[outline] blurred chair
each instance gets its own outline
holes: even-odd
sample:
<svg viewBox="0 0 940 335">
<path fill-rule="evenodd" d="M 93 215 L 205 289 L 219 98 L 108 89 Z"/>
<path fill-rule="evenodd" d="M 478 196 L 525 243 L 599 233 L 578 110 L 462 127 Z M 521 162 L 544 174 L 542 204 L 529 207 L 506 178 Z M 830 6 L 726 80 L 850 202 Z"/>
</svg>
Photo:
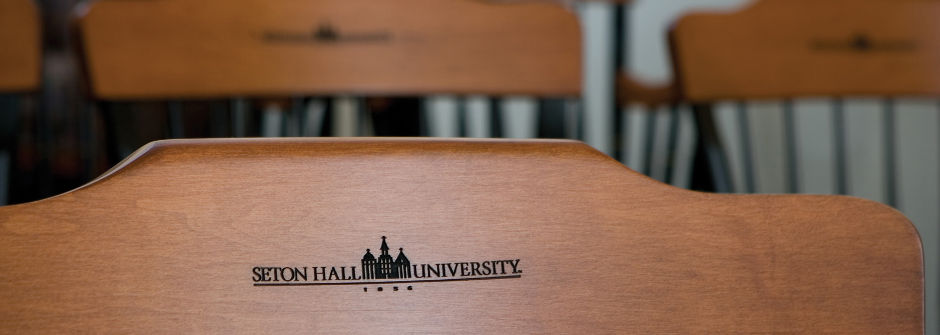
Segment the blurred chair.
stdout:
<svg viewBox="0 0 940 335">
<path fill-rule="evenodd" d="M 213 0 L 196 2 L 171 0 L 136 2 L 105 0 L 92 3 L 81 18 L 80 26 L 92 94 L 100 101 L 171 100 L 238 97 L 251 98 L 294 97 L 288 105 L 301 115 L 313 124 L 320 125 L 325 104 L 333 110 L 331 121 L 348 125 L 333 135 L 361 135 L 350 129 L 362 106 L 353 99 L 337 99 L 330 104 L 318 98 L 305 105 L 308 97 L 341 96 L 397 96 L 427 94 L 464 95 L 528 95 L 550 97 L 578 96 L 581 88 L 580 33 L 576 17 L 560 5 L 544 3 L 492 3 L 469 0 L 409 0 L 384 3 L 364 0 L 268 1 L 247 1 L 233 7 L 230 2 Z M 265 107 L 273 112 L 261 116 L 273 131 L 260 134 L 277 133 L 284 123 L 276 108 Z M 317 135 L 318 130 L 286 132 L 292 135 Z M 302 106 L 316 106 L 317 113 L 304 113 Z M 489 99 L 475 98 L 485 108 Z M 179 114 L 178 104 L 168 109 Z"/>
<path fill-rule="evenodd" d="M 0 0 L 0 204 L 6 204 L 8 200 L 8 193 L 11 182 L 11 171 L 16 168 L 14 164 L 19 142 L 17 136 L 20 129 L 24 100 L 29 99 L 26 95 L 34 93 L 40 88 L 41 41 L 39 17 L 35 4 L 30 0 Z"/>
<path fill-rule="evenodd" d="M 940 43 L 933 34 L 940 26 L 932 16 L 940 13 L 940 4 L 929 1 L 848 2 L 839 0 L 806 2 L 798 1 L 764 0 L 743 11 L 729 14 L 691 14 L 680 19 L 672 33 L 673 55 L 680 94 L 683 100 L 693 103 L 703 138 L 698 153 L 711 171 L 716 191 L 731 191 L 727 165 L 709 108 L 710 103 L 721 100 L 790 99 L 809 96 L 849 97 L 854 96 L 881 96 L 891 98 L 910 96 L 937 96 L 940 92 L 940 65 L 935 61 L 940 55 Z M 838 125 L 833 135 L 836 141 L 837 193 L 846 194 L 845 137 Z M 894 204 L 894 157 L 884 157 L 888 179 L 888 204 Z M 784 122 L 787 134 L 793 135 L 792 105 L 786 102 Z M 744 159 L 746 190 L 753 190 L 753 170 L 749 159 Z M 891 105 L 887 103 L 885 127 L 893 132 Z M 794 164 L 796 153 L 794 145 L 788 145 L 787 155 L 789 164 Z M 795 193 L 798 175 L 790 168 L 790 190 Z M 894 134 L 888 134 L 886 154 L 892 152 Z M 837 109 L 834 124 L 841 124 L 842 111 Z M 741 134 L 742 139 L 750 138 L 750 134 Z"/>
<path fill-rule="evenodd" d="M 738 196 L 692 192 L 664 185 L 632 171 L 582 143 L 568 141 L 451 140 L 445 139 L 291 139 L 168 140 L 149 144 L 97 180 L 77 190 L 49 199 L 0 209 L 0 327 L 21 333 L 92 332 L 134 332 L 477 333 L 762 333 L 923 334 L 923 265 L 917 231 L 903 215 L 881 204 L 856 198 L 812 195 Z"/>
<path fill-rule="evenodd" d="M 696 112 L 701 139 L 698 154 L 707 164 L 699 165 L 711 171 L 712 189 L 722 191 L 732 190 L 727 164 L 709 108 L 712 102 L 732 100 L 783 99 L 826 96 L 834 97 L 879 96 L 890 98 L 910 96 L 937 96 L 940 92 L 940 66 L 933 61 L 940 53 L 940 43 L 931 33 L 937 26 L 928 15 L 940 12 L 940 5 L 928 1 L 872 2 L 852 2 L 852 10 L 845 10 L 848 2 L 838 0 L 815 2 L 763 0 L 738 13 L 692 14 L 681 18 L 670 35 L 677 83 L 675 87 L 651 88 L 624 85 L 622 89 L 625 100 L 661 102 L 665 100 L 691 102 Z M 844 194 L 846 189 L 844 135 L 836 133 L 839 170 L 836 189 Z M 753 191 L 753 170 L 749 159 L 745 159 L 745 190 Z M 791 165 L 796 156 L 792 144 L 787 153 Z M 793 134 L 791 116 L 786 120 L 787 134 Z M 884 157 L 885 166 L 894 166 L 893 157 Z M 788 184 L 795 185 L 797 176 L 793 171 Z M 889 186 L 889 194 L 895 188 L 893 180 Z M 886 118 L 886 128 L 890 128 L 891 118 Z M 787 103 L 787 114 L 792 114 L 791 106 Z M 742 134 L 740 138 L 749 139 L 750 134 Z M 886 114 L 892 114 L 889 105 Z"/>
<path fill-rule="evenodd" d="M 689 14 L 678 21 L 671 33 L 672 55 L 677 81 L 673 87 L 652 88 L 639 85 L 622 85 L 623 102 L 644 102 L 672 105 L 682 102 L 692 103 L 698 135 L 693 188 L 723 192 L 755 192 L 758 175 L 754 164 L 758 155 L 778 155 L 786 175 L 785 190 L 790 193 L 807 192 L 805 177 L 820 183 L 832 183 L 832 193 L 857 195 L 849 181 L 852 174 L 867 176 L 875 181 L 883 180 L 883 202 L 899 207 L 899 158 L 896 153 L 903 148 L 898 141 L 898 98 L 926 97 L 935 112 L 940 88 L 940 40 L 935 32 L 940 30 L 940 3 L 932 1 L 805 1 L 763 0 L 739 12 Z M 754 144 L 759 140 L 773 135 L 756 133 L 749 118 L 754 116 L 744 102 L 764 99 L 783 99 L 781 119 L 784 144 L 779 152 L 763 153 Z M 880 111 L 865 114 L 880 120 L 880 128 L 867 136 L 879 137 L 867 147 L 851 142 L 846 129 L 851 112 L 842 101 L 858 96 L 882 98 Z M 936 315 L 937 301 L 938 235 L 936 222 L 921 220 L 917 223 L 923 235 L 927 260 L 927 315 Z M 811 117 L 814 113 L 832 116 L 812 117 L 820 123 L 814 129 L 830 127 L 831 139 L 822 143 L 801 142 L 796 116 Z M 832 171 L 809 171 L 802 167 L 801 158 L 830 143 L 832 147 Z M 793 100 L 806 97 L 829 97 L 834 99 L 831 107 L 798 106 Z M 712 107 L 720 103 L 727 106 L 730 100 L 733 106 L 723 123 L 718 121 Z M 908 158 L 908 166 L 922 157 L 930 157 L 931 153 L 919 152 Z M 913 187 L 931 187 L 933 178 L 929 176 Z M 732 165 L 728 158 L 732 152 L 738 157 Z M 872 162 L 850 166 L 849 161 Z M 880 171 L 880 177 L 866 171 Z M 907 197 L 906 201 L 925 202 Z M 830 180 L 818 176 L 832 175 Z M 936 148 L 935 142 L 925 146 Z"/>
</svg>

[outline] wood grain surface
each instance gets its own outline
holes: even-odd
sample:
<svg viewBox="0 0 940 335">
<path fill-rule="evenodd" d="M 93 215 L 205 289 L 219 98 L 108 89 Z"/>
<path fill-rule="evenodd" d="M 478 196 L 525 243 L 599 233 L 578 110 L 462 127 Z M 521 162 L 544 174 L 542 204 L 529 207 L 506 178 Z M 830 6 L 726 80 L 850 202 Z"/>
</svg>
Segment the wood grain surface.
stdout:
<svg viewBox="0 0 940 335">
<path fill-rule="evenodd" d="M 468 0 L 402 0 L 393 2 L 365 0 L 242 0 L 237 7 L 223 0 L 195 1 L 162 0 L 154 1 L 103 0 L 92 3 L 81 19 L 82 38 L 94 95 L 103 99 L 186 97 L 345 94 L 395 95 L 440 93 L 521 94 L 567 96 L 580 94 L 581 70 L 580 27 L 574 14 L 556 3 L 498 3 Z"/>
<path fill-rule="evenodd" d="M 940 95 L 940 37 L 940 19 L 940 2 L 915 0 L 891 1 L 860 1 L 838 0 L 816 1 L 763 0 L 742 11 L 731 13 L 704 13 L 688 15 L 679 20 L 672 32 L 673 56 L 680 88 L 684 98 L 698 103 L 722 99 L 747 99 L 825 96 L 871 95 L 882 96 Z"/>
<path fill-rule="evenodd" d="M 698 193 L 670 187 L 634 172 L 580 142 L 361 138 L 362 139 L 264 139 L 176 140 L 151 143 L 94 182 L 72 192 L 37 202 L 0 208 L 0 329 L 13 333 L 207 333 L 640 333 L 763 333 L 920 334 L 923 330 L 923 275 L 920 243 L 915 228 L 899 212 L 874 202 L 843 196 L 781 195 L 725 195 Z M 367 248 L 378 258 L 383 235 L 394 257 L 402 249 L 413 265 L 510 260 L 499 264 L 514 278 L 374 284 L 261 286 L 255 284 L 315 283 L 313 267 L 358 266 Z M 308 281 L 271 281 L 273 274 L 257 275 L 255 267 L 309 267 Z"/>
<path fill-rule="evenodd" d="M 40 70 L 40 26 L 37 10 L 32 0 L 0 0 L 0 91 L 14 91 L 19 92 L 36 90 L 39 84 Z"/>
</svg>

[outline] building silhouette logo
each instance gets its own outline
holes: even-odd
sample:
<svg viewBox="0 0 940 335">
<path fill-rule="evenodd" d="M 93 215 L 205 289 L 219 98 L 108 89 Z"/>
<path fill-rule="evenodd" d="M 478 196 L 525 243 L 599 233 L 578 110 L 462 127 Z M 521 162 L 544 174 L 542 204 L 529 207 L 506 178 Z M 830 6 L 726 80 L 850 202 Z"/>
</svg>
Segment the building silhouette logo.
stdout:
<svg viewBox="0 0 940 335">
<path fill-rule="evenodd" d="M 386 242 L 386 237 L 382 235 L 382 243 L 380 248 L 381 254 L 377 259 L 371 254 L 370 249 L 366 249 L 366 253 L 361 260 L 362 275 L 363 279 L 392 279 L 411 278 L 410 262 L 403 252 L 403 248 L 399 248 L 398 256 L 393 260 L 388 252 L 389 248 Z"/>
<path fill-rule="evenodd" d="M 394 258 L 386 236 L 382 236 L 380 245 L 377 253 L 373 253 L 371 248 L 366 248 L 365 252 L 357 265 L 348 266 L 256 266 L 252 268 L 252 280 L 254 286 L 303 286 L 326 285 L 392 285 L 394 291 L 398 291 L 398 283 L 403 285 L 419 283 L 465 281 L 521 278 L 523 272 L 520 266 L 520 259 L 504 259 L 456 262 L 424 263 L 420 264 L 414 263 L 406 256 L 403 247 L 399 247 Z M 412 286 L 408 285 L 407 289 L 412 291 Z M 375 290 L 382 291 L 380 286 Z M 363 289 L 368 292 L 368 286 Z"/>
</svg>

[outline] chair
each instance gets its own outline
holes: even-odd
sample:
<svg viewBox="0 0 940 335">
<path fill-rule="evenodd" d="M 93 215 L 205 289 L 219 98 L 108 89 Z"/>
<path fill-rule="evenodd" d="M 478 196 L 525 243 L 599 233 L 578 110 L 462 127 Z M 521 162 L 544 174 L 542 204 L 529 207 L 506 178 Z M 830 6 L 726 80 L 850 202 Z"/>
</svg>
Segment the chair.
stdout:
<svg viewBox="0 0 940 335">
<path fill-rule="evenodd" d="M 916 230 L 899 212 L 871 201 L 839 196 L 783 195 L 727 195 L 692 192 L 657 183 L 579 142 L 561 140 L 333 139 L 264 139 L 168 140 L 146 145 L 102 177 L 70 193 L 28 204 L 0 208 L 0 328 L 22 332 L 162 332 L 473 333 L 786 333 L 923 334 L 923 277 L 921 251 Z"/>
<path fill-rule="evenodd" d="M 238 97 L 257 98 L 298 98 L 286 108 L 298 107 L 304 98 L 334 96 L 480 95 L 562 97 L 579 95 L 581 87 L 580 32 L 575 15 L 557 4 L 535 3 L 507 4 L 468 0 L 412 0 L 389 2 L 330 0 L 304 1 L 289 0 L 240 2 L 237 7 L 226 1 L 157 1 L 135 2 L 103 0 L 91 4 L 81 15 L 80 25 L 92 95 L 102 101 L 209 99 Z M 351 98 L 334 101 L 332 121 L 357 126 L 354 120 L 359 107 Z M 277 113 L 273 113 L 273 129 L 280 129 Z M 340 135 L 357 134 L 354 130 L 335 133 Z M 490 102 L 485 98 L 476 100 L 487 106 Z M 123 157 L 132 149 L 128 148 L 117 156 Z"/>
<path fill-rule="evenodd" d="M 0 51 L 0 92 L 27 92 L 36 90 L 39 86 L 40 60 L 40 43 L 39 20 L 36 8 L 32 1 L 26 0 L 5 0 L 0 3 L 0 42 L 5 46 Z"/>
<path fill-rule="evenodd" d="M 768 99 L 783 99 L 781 123 L 785 144 L 780 152 L 766 153 L 783 157 L 787 192 L 806 192 L 804 179 L 812 177 L 813 171 L 800 170 L 800 150 L 813 150 L 799 140 L 796 114 L 799 108 L 793 99 L 808 97 L 832 97 L 836 99 L 831 110 L 831 119 L 821 118 L 831 129 L 834 161 L 832 170 L 833 193 L 851 194 L 850 171 L 885 181 L 883 202 L 893 206 L 903 205 L 898 198 L 898 149 L 897 99 L 908 97 L 935 97 L 940 95 L 940 67 L 936 62 L 940 54 L 940 42 L 933 32 L 940 28 L 934 17 L 940 13 L 940 4 L 930 1 L 798 1 L 764 0 L 738 12 L 691 14 L 679 19 L 670 34 L 676 79 L 675 87 L 658 90 L 635 88 L 633 93 L 672 92 L 658 95 L 646 94 L 646 100 L 691 103 L 698 121 L 699 144 L 695 171 L 712 173 L 697 175 L 698 187 L 709 190 L 755 192 L 755 156 L 762 153 L 752 146 L 752 140 L 766 135 L 752 134 L 744 107 L 732 111 L 739 126 L 722 129 L 722 123 L 716 122 L 713 108 L 718 102 Z M 858 96 L 884 97 L 880 114 L 869 114 L 881 119 L 879 132 L 883 135 L 882 149 L 860 147 L 851 142 L 845 128 L 851 111 L 844 106 L 843 99 Z M 934 319 L 937 303 L 937 226 L 934 220 L 915 221 L 924 239 L 927 261 L 927 315 Z M 849 155 L 864 156 L 869 164 L 848 168 Z M 728 153 L 737 153 L 739 163 L 732 166 L 728 161 Z M 864 171 L 878 168 L 883 176 Z M 738 138 L 734 145 L 727 145 L 728 138 Z M 929 178 L 919 185 L 929 184 Z"/>
<path fill-rule="evenodd" d="M 35 6 L 31 0 L 1 0 L 0 5 L 0 74 L 0 204 L 8 204 L 8 191 L 13 181 L 9 176 L 16 166 L 12 163 L 16 156 L 18 126 L 25 96 L 38 90 L 40 82 L 40 70 L 41 48 L 39 17 Z"/>
<path fill-rule="evenodd" d="M 792 98 L 810 96 L 883 96 L 887 97 L 920 96 L 934 96 L 940 94 L 940 68 L 932 61 L 940 52 L 940 43 L 930 35 L 935 23 L 923 14 L 940 11 L 940 5 L 926 1 L 878 2 L 853 3 L 852 11 L 845 11 L 846 1 L 811 3 L 765 0 L 743 11 L 733 14 L 702 14 L 686 16 L 678 22 L 672 34 L 674 57 L 681 98 L 703 108 L 711 101 L 743 99 Z M 839 178 L 837 189 L 844 193 L 846 180 Z M 726 165 L 712 158 L 712 164 Z M 837 140 L 845 137 L 837 134 Z"/>
</svg>

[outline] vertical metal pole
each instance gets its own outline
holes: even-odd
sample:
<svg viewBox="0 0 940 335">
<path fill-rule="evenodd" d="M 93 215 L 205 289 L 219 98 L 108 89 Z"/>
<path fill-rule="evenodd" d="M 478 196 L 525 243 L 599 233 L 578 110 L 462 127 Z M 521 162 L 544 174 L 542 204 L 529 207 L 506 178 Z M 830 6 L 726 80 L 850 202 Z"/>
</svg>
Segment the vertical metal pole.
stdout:
<svg viewBox="0 0 940 335">
<path fill-rule="evenodd" d="M 248 104 L 246 100 L 242 98 L 235 98 L 230 101 L 231 106 L 232 130 L 231 132 L 233 137 L 246 137 L 246 121 L 248 108 Z"/>
<path fill-rule="evenodd" d="M 292 97 L 290 100 L 290 105 L 284 126 L 282 132 L 286 137 L 296 137 L 301 135 L 302 114 L 305 99 L 302 97 Z"/>
<path fill-rule="evenodd" d="M 720 139 L 711 106 L 703 104 L 692 105 L 699 134 L 699 140 L 697 145 L 692 185 L 693 189 L 704 191 L 713 191 L 719 193 L 728 193 L 732 191 L 732 185 L 727 160 Z"/>
<path fill-rule="evenodd" d="M 169 136 L 171 138 L 183 138 L 183 123 L 182 116 L 183 110 L 182 103 L 178 101 L 170 101 L 167 106 L 168 108 L 167 120 L 168 124 Z"/>
<path fill-rule="evenodd" d="M 679 133 L 680 117 L 678 106 L 679 105 L 673 104 L 670 106 L 669 125 L 669 132 L 667 142 L 667 161 L 664 182 L 671 185 L 673 182 L 673 174 L 674 168 L 677 162 L 676 155 L 676 151 Z"/>
<path fill-rule="evenodd" d="M 800 189 L 799 182 L 797 137 L 795 129 L 795 118 L 792 100 L 787 99 L 783 103 L 784 138 L 786 143 L 787 173 L 787 193 L 798 193 Z"/>
<path fill-rule="evenodd" d="M 657 113 L 654 109 L 650 109 L 647 114 L 645 132 L 646 130 L 644 144 L 644 164 L 642 172 L 644 175 L 651 176 L 653 171 L 653 153 L 655 146 Z"/>
<path fill-rule="evenodd" d="M 314 98 L 309 100 L 304 111 L 302 136 L 321 136 L 326 114 L 326 100 L 319 98 Z"/>
<path fill-rule="evenodd" d="M 97 174 L 98 151 L 97 122 L 100 116 L 101 112 L 96 102 L 89 102 L 82 111 L 80 123 L 79 137 L 82 142 L 82 157 L 84 164 L 83 179 L 90 182 Z"/>
<path fill-rule="evenodd" d="M 13 161 L 14 153 L 16 149 L 16 141 L 19 122 L 18 121 L 20 115 L 21 109 L 19 105 L 19 97 L 0 94 L 0 118 L 4 122 L 0 122 L 0 205 L 8 204 L 12 181 Z"/>
<path fill-rule="evenodd" d="M 897 181 L 898 179 L 896 167 L 896 127 L 895 129 L 896 117 L 894 107 L 894 101 L 891 99 L 885 99 L 883 107 L 883 127 L 884 136 L 883 140 L 884 154 L 884 167 L 885 175 L 884 177 L 886 185 L 885 192 L 885 203 L 893 207 L 898 207 L 897 190 Z"/>
<path fill-rule="evenodd" d="M 834 165 L 836 181 L 836 194 L 848 194 L 848 181 L 847 158 L 845 126 L 844 104 L 842 99 L 838 98 L 833 101 L 833 139 L 835 155 L 835 163 Z"/>
<path fill-rule="evenodd" d="M 226 116 L 225 105 L 223 101 L 218 100 L 210 102 L 210 137 L 226 137 L 230 135 L 226 131 Z"/>
<path fill-rule="evenodd" d="M 618 78 L 623 74 L 628 67 L 628 54 L 625 49 L 625 38 L 628 31 L 626 26 L 627 18 L 626 11 L 628 7 L 622 3 L 615 2 L 613 6 L 613 26 L 612 24 L 613 36 L 612 44 L 613 52 L 613 70 L 610 74 L 613 94 L 611 94 L 611 112 L 613 129 L 613 157 L 619 161 L 624 162 L 626 158 L 620 145 L 623 142 L 618 140 L 624 136 L 626 128 L 619 127 L 623 122 L 624 117 L 622 112 L 617 89 Z"/>
<path fill-rule="evenodd" d="M 741 101 L 736 103 L 736 114 L 738 122 L 741 150 L 741 159 L 743 167 L 744 189 L 745 193 L 756 193 L 756 187 L 752 146 L 752 138 L 750 130 L 750 126 L 749 117 L 745 103 Z"/>
</svg>

